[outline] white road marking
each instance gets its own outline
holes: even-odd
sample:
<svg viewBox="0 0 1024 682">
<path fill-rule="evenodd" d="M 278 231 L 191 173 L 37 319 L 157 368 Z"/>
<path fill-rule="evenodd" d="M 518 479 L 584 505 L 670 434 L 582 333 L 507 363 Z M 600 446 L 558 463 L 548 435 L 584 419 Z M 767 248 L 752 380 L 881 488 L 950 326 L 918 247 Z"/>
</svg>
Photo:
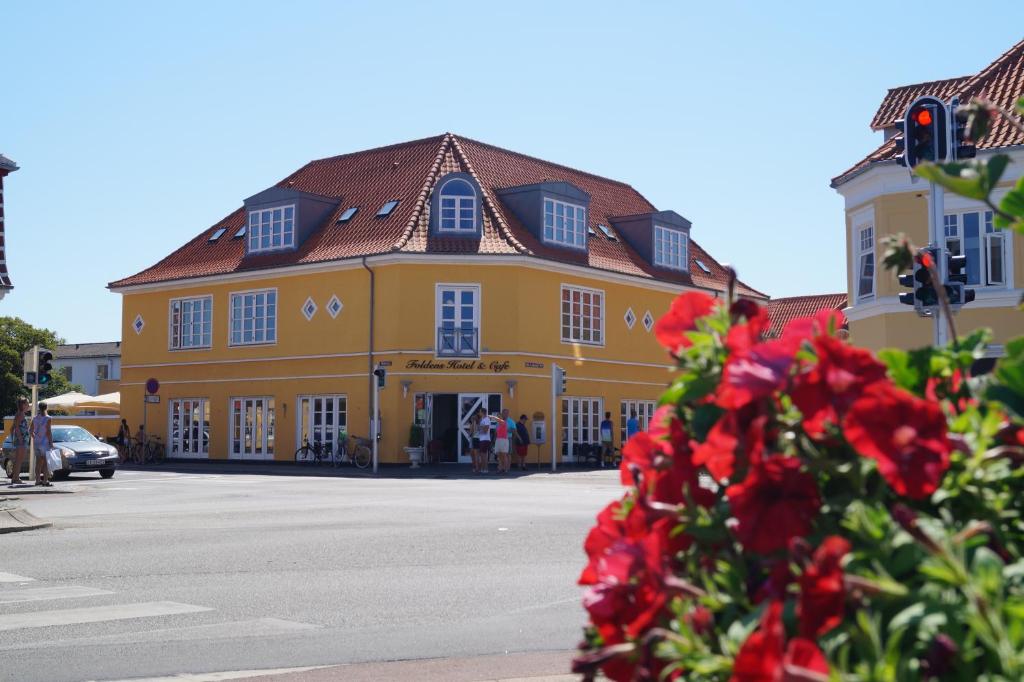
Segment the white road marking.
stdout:
<svg viewBox="0 0 1024 682">
<path fill-rule="evenodd" d="M 289 668 L 254 670 L 243 670 L 207 673 L 190 674 L 186 673 L 164 677 L 138 678 L 126 678 L 122 680 L 113 682 L 219 682 L 229 680 L 245 679 L 293 673 L 298 673 L 327 668 L 335 666 L 323 665 L 325 666 L 313 666 Z"/>
<path fill-rule="evenodd" d="M 32 588 L 0 592 L 0 603 L 17 603 L 48 600 L 78 598 L 114 594 L 110 591 L 82 586 L 53 586 L 49 587 Z"/>
<path fill-rule="evenodd" d="M 0 572 L 0 583 L 30 582 L 35 580 L 34 578 L 26 577 L 14 574 L 8 573 L 4 573 Z"/>
<path fill-rule="evenodd" d="M 0 615 L 0 632 L 20 629 L 99 622 L 210 611 L 213 608 L 167 601 L 150 602 L 47 611 Z"/>
</svg>

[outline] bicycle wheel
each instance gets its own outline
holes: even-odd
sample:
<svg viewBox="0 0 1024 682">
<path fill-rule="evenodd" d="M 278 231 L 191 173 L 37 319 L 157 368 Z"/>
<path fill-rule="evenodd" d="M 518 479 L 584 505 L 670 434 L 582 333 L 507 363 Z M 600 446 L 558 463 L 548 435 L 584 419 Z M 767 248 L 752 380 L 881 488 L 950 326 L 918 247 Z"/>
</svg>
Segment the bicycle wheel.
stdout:
<svg viewBox="0 0 1024 682">
<path fill-rule="evenodd" d="M 298 448 L 295 453 L 295 463 L 306 464 L 312 463 L 314 456 L 312 448 L 307 446 Z"/>
<path fill-rule="evenodd" d="M 154 462 L 158 464 L 162 464 L 166 458 L 166 449 L 163 443 L 157 443 L 154 448 Z"/>
<path fill-rule="evenodd" d="M 366 468 L 370 463 L 372 455 L 370 449 L 364 445 L 358 445 L 353 454 L 353 463 L 359 468 Z"/>
</svg>

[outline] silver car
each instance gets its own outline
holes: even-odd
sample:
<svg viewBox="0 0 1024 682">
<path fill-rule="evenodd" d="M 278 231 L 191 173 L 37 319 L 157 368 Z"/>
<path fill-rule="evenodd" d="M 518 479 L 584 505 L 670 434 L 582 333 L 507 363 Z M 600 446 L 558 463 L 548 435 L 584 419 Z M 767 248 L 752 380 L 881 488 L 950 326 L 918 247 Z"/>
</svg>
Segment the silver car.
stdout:
<svg viewBox="0 0 1024 682">
<path fill-rule="evenodd" d="M 64 468 L 56 472 L 51 472 L 57 477 L 65 477 L 74 472 L 98 471 L 103 478 L 111 478 L 115 472 L 119 458 L 117 448 L 99 440 L 87 430 L 79 426 L 69 425 L 53 425 L 51 428 L 55 446 L 61 449 Z M 9 436 L 3 443 L 2 465 L 8 477 L 12 477 L 15 451 L 13 441 Z M 28 457 L 22 465 L 22 474 L 27 473 L 29 469 Z"/>
</svg>

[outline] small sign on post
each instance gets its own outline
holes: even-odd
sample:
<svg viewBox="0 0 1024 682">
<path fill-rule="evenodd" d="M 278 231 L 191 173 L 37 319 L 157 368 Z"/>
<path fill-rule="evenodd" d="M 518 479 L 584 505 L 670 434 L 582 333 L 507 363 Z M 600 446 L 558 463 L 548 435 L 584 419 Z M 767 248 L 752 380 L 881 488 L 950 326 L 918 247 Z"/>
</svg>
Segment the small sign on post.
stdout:
<svg viewBox="0 0 1024 682">
<path fill-rule="evenodd" d="M 145 395 L 145 402 L 151 404 L 160 404 L 160 395 Z"/>
</svg>

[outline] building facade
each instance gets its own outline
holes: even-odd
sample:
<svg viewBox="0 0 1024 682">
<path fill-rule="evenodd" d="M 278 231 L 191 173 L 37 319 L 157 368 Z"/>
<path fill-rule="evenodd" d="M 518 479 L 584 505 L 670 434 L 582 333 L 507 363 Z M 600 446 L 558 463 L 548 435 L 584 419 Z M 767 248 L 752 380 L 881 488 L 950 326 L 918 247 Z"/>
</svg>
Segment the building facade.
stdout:
<svg viewBox="0 0 1024 682">
<path fill-rule="evenodd" d="M 13 287 L 8 271 L 6 259 L 4 198 L 4 178 L 11 173 L 19 169 L 17 164 L 0 153 L 0 298 L 1 300 Z"/>
<path fill-rule="evenodd" d="M 690 222 L 673 211 L 659 211 L 628 185 L 446 133 L 437 137 L 315 161 L 261 193 L 151 268 L 109 285 L 124 296 L 120 409 L 134 428 L 145 419 L 149 431 L 167 439 L 169 457 L 290 461 L 305 438 L 334 446 L 342 433 L 369 436 L 377 365 L 386 369 L 385 386 L 379 390 L 380 461 L 401 462 L 412 424 L 421 425 L 440 462 L 468 462 L 469 416 L 481 406 L 492 414 L 505 407 L 545 423 L 545 444 L 530 449 L 530 459 L 573 461 L 581 444 L 595 443 L 604 411 L 625 426 L 625 415 L 635 409 L 645 421 L 669 378 L 669 360 L 654 338 L 653 325 L 679 292 L 696 289 L 722 295 L 728 278 L 723 267 L 690 238 Z M 552 364 L 567 369 L 567 395 L 553 399 Z M 143 401 L 149 379 L 159 381 L 159 403 Z M 765 295 L 740 283 L 739 294 L 764 301 Z"/>
<path fill-rule="evenodd" d="M 120 380 L 121 342 L 102 342 L 98 343 L 66 344 L 57 347 L 53 364 L 55 370 L 61 372 L 69 382 L 82 386 L 83 392 L 89 395 L 98 395 L 118 390 Z"/>
<path fill-rule="evenodd" d="M 899 304 L 898 296 L 901 291 L 895 273 L 880 268 L 884 237 L 903 232 L 917 246 L 928 245 L 928 184 L 898 164 L 895 137 L 899 132 L 897 124 L 910 104 L 920 96 L 935 95 L 948 102 L 954 96 L 964 103 L 976 98 L 987 98 L 1009 110 L 1024 91 L 1024 40 L 976 75 L 899 87 L 889 90 L 870 125 L 885 138 L 880 147 L 831 182 L 845 202 L 849 308 L 845 309 L 853 342 L 876 350 L 885 347 L 917 348 L 933 343 L 933 320 L 917 317 L 912 307 Z M 1024 334 L 1024 314 L 1015 311 L 1024 288 L 1024 240 L 1010 231 L 994 229 L 991 211 L 982 203 L 945 192 L 944 219 L 940 234 L 947 250 L 967 256 L 968 286 L 976 291 L 976 300 L 962 308 L 955 320 L 960 334 L 984 326 L 993 330 L 992 356 L 1001 354 L 1005 341 Z M 1004 153 L 1012 159 L 994 195 L 997 202 L 1024 172 L 1024 135 L 1004 121 L 997 124 L 978 146 L 978 158 Z"/>
</svg>

